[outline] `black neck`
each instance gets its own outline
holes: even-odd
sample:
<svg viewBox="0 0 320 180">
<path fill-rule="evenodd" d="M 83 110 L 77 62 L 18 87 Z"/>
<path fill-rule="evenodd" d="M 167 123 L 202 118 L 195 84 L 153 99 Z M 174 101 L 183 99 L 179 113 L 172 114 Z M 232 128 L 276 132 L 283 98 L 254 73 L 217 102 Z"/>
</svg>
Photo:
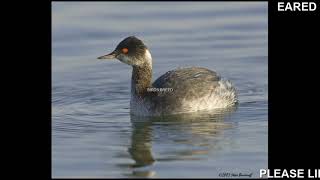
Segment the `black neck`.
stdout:
<svg viewBox="0 0 320 180">
<path fill-rule="evenodd" d="M 131 91 L 133 95 L 143 97 L 141 96 L 145 96 L 147 93 L 147 88 L 150 87 L 151 87 L 152 75 L 152 69 L 151 65 L 147 64 L 146 65 L 140 66 L 133 66 L 132 76 L 132 80 Z"/>
</svg>

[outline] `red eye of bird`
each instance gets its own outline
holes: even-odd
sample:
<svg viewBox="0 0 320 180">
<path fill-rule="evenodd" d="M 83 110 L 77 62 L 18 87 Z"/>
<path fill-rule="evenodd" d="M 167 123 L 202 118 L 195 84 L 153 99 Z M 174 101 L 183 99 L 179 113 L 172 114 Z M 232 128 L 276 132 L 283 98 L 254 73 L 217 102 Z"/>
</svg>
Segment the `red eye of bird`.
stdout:
<svg viewBox="0 0 320 180">
<path fill-rule="evenodd" d="M 122 51 L 125 55 L 126 54 L 128 53 L 128 48 L 123 48 Z"/>
</svg>

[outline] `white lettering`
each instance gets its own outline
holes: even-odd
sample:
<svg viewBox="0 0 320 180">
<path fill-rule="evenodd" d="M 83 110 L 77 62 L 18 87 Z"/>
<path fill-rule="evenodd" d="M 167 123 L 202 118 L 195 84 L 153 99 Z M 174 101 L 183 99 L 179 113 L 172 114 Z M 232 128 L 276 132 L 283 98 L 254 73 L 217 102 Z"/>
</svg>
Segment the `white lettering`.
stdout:
<svg viewBox="0 0 320 180">
<path fill-rule="evenodd" d="M 315 11 L 317 7 L 317 4 L 314 2 L 283 2 L 278 2 L 278 11 Z"/>
<path fill-rule="evenodd" d="M 320 176 L 320 169 L 315 169 L 313 174 L 309 168 L 308 170 L 308 177 L 311 178 L 319 178 Z"/>
<path fill-rule="evenodd" d="M 286 8 L 285 6 L 285 10 L 286 12 L 289 8 L 290 11 L 294 11 L 293 10 L 290 3 L 287 3 Z"/>
<path fill-rule="evenodd" d="M 267 174 L 267 171 L 264 169 L 260 169 L 260 170 L 259 174 L 260 178 L 264 177 L 262 176 Z"/>
<path fill-rule="evenodd" d="M 284 2 L 278 2 L 278 11 L 284 11 L 283 6 L 284 8 Z"/>
<path fill-rule="evenodd" d="M 289 178 L 289 175 L 287 171 L 283 171 L 282 175 L 282 179 L 284 177 Z"/>
<path fill-rule="evenodd" d="M 280 171 L 282 170 L 278 169 L 275 169 L 274 172 L 274 177 L 276 178 L 280 178 L 281 176 L 280 177 L 281 172 Z"/>
<path fill-rule="evenodd" d="M 283 170 L 279 169 L 273 169 L 273 171 L 262 169 L 260 169 L 259 174 L 260 178 L 265 177 L 265 174 L 267 178 L 304 178 L 304 169 L 292 169 L 288 170 L 284 169 Z M 315 177 L 319 177 L 319 170 L 317 171 L 315 171 Z M 309 171 L 308 170 L 308 174 L 310 177 L 314 177 L 314 176 L 309 175 L 312 173 Z"/>
<path fill-rule="evenodd" d="M 310 2 L 310 4 L 309 4 L 309 11 L 315 11 L 317 7 L 316 3 L 313 2 Z M 312 5 L 314 5 L 312 6 Z M 312 7 L 313 7 L 313 8 Z"/>
<path fill-rule="evenodd" d="M 298 169 L 298 172 L 297 177 L 300 178 L 304 178 L 304 169 Z"/>
<path fill-rule="evenodd" d="M 298 2 L 294 2 L 293 5 L 293 11 L 297 11 L 295 10 L 301 11 L 300 6 L 301 4 Z M 303 2 L 302 4 L 304 4 Z"/>
<path fill-rule="evenodd" d="M 310 5 L 306 2 L 302 2 L 302 11 L 308 11 L 308 5 Z"/>
</svg>

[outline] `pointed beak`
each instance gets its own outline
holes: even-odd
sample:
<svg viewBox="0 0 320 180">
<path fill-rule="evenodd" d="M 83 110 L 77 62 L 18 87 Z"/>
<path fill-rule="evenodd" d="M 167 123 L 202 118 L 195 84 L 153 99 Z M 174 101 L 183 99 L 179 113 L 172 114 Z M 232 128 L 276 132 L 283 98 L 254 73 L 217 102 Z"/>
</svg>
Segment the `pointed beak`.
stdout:
<svg viewBox="0 0 320 180">
<path fill-rule="evenodd" d="M 109 54 L 98 57 L 97 59 L 112 59 L 116 58 L 117 53 L 115 52 L 117 51 L 114 51 L 110 53 Z"/>
</svg>

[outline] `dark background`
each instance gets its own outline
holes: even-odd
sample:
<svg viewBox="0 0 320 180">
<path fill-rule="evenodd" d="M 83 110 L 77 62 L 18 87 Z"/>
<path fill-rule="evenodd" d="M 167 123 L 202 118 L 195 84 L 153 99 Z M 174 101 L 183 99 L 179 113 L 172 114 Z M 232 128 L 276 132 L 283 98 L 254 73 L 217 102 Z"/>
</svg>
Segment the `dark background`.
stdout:
<svg viewBox="0 0 320 180">
<path fill-rule="evenodd" d="M 316 124 L 318 117 L 318 103 L 319 99 L 317 86 L 318 80 L 318 70 L 319 50 L 318 42 L 319 34 L 319 26 L 317 25 L 319 20 L 319 3 L 316 2 L 318 6 L 316 12 L 277 12 L 277 1 L 270 1 L 269 4 L 269 169 L 276 169 L 319 168 L 316 152 L 320 152 L 318 144 L 319 140 L 318 126 Z"/>
</svg>

